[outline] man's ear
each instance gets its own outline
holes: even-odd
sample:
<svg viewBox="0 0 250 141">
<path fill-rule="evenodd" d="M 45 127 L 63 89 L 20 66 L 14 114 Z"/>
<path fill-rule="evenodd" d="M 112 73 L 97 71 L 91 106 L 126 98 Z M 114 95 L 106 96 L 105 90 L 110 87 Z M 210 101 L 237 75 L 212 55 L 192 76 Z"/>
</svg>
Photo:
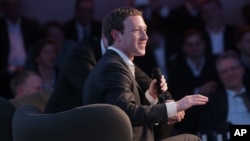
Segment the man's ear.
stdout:
<svg viewBox="0 0 250 141">
<path fill-rule="evenodd" d="M 121 41 L 120 34 L 121 33 L 117 30 L 113 29 L 112 31 L 111 29 L 111 35 L 114 40 L 114 41 L 119 42 Z"/>
</svg>

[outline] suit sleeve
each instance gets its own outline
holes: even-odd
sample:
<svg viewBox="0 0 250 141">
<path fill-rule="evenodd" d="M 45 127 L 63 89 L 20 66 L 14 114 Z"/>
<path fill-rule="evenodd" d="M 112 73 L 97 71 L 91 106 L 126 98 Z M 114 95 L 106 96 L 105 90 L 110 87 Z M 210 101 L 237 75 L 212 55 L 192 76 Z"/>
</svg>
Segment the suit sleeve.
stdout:
<svg viewBox="0 0 250 141">
<path fill-rule="evenodd" d="M 104 97 L 105 103 L 108 103 L 113 104 L 118 106 L 125 111 L 128 115 L 130 119 L 133 126 L 140 126 L 148 124 L 151 125 L 155 123 L 165 122 L 168 120 L 167 111 L 165 104 L 149 105 L 151 106 L 142 105 L 141 103 L 138 89 L 134 81 L 131 79 L 129 70 L 123 66 L 117 66 L 117 64 L 111 64 L 106 67 L 105 68 L 101 77 L 102 88 L 101 89 L 105 91 L 105 95 Z"/>
</svg>

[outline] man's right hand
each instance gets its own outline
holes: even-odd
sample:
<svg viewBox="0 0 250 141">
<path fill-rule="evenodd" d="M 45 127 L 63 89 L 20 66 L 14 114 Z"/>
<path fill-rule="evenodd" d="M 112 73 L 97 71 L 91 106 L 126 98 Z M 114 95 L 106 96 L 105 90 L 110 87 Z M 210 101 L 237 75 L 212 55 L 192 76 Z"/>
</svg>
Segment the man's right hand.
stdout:
<svg viewBox="0 0 250 141">
<path fill-rule="evenodd" d="M 207 103 L 208 101 L 208 97 L 198 94 L 193 94 L 195 95 L 188 95 L 177 101 L 176 100 L 177 112 L 182 111 L 184 111 L 188 109 L 193 106 L 198 105 L 203 105 Z"/>
</svg>

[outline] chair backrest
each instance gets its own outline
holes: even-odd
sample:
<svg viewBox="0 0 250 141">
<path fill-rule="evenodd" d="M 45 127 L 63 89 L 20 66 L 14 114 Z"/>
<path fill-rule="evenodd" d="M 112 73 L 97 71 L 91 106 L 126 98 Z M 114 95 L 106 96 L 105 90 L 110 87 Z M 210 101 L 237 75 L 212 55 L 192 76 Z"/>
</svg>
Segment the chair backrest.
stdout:
<svg viewBox="0 0 250 141">
<path fill-rule="evenodd" d="M 3 141 L 13 141 L 12 134 L 12 119 L 15 111 L 15 107 L 9 102 L 9 100 L 3 97 L 0 97 L 0 140 Z"/>
<path fill-rule="evenodd" d="M 37 107 L 27 105 L 19 107 L 16 111 L 14 115 L 12 124 L 13 134 L 14 141 L 132 141 L 133 139 L 132 127 L 129 119 L 126 113 L 116 106 L 105 104 L 94 104 L 92 105 L 84 106 L 73 109 L 64 112 L 49 114 L 42 113 Z"/>
</svg>

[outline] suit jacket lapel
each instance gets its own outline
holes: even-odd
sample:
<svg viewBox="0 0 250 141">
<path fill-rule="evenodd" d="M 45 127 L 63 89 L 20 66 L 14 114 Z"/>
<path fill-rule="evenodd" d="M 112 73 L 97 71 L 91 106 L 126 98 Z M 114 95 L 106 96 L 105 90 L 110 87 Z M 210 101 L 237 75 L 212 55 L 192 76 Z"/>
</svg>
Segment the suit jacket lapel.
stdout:
<svg viewBox="0 0 250 141">
<path fill-rule="evenodd" d="M 135 90 L 137 90 L 139 94 L 138 96 L 134 90 L 133 93 L 138 103 L 139 101 L 141 104 L 142 96 L 143 94 L 144 96 L 144 93 L 137 82 L 136 81 L 134 76 L 127 65 L 121 57 L 115 52 L 111 50 L 107 50 L 106 53 L 111 54 L 112 54 L 113 58 L 115 58 L 119 60 L 119 63 L 120 61 L 123 65 L 125 69 L 126 68 L 128 70 L 129 74 L 130 81 L 131 79 L 134 85 L 137 89 Z"/>
</svg>

